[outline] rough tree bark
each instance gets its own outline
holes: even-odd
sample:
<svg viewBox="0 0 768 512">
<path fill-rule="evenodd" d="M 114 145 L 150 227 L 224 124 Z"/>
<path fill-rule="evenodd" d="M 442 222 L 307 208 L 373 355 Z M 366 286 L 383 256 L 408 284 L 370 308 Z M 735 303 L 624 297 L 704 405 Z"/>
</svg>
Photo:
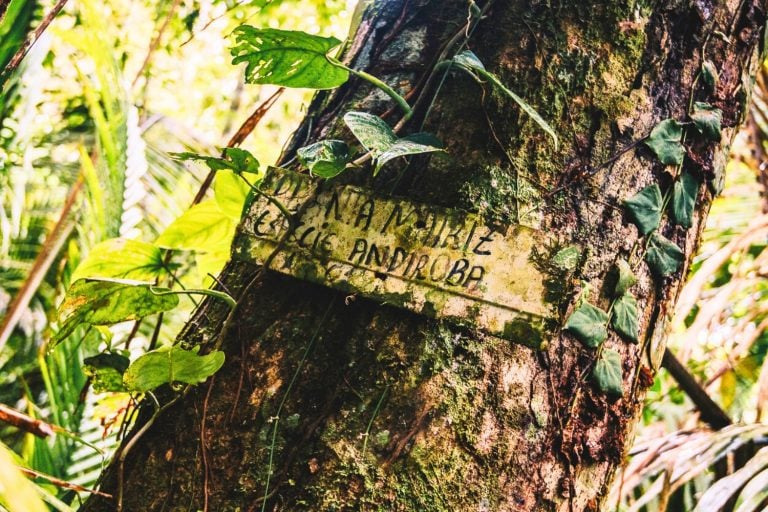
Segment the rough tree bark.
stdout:
<svg viewBox="0 0 768 512">
<path fill-rule="evenodd" d="M 446 143 L 449 155 L 414 158 L 408 165 L 388 167 L 374 179 L 369 169 L 346 173 L 340 179 L 390 194 L 477 212 L 500 224 L 531 223 L 552 236 L 552 246 L 540 247 L 530 257 L 548 276 L 548 295 L 564 323 L 579 291 L 589 284 L 591 301 L 607 309 L 606 274 L 619 256 L 637 266 L 641 341 L 632 345 L 611 334 L 606 345 L 622 353 L 624 397 L 611 400 L 587 379 L 596 355 L 558 326 L 537 350 L 393 307 L 260 269 L 249 262 L 230 262 L 221 280 L 240 301 L 235 320 L 225 332 L 226 365 L 220 373 L 165 412 L 136 444 L 124 464 L 124 510 L 433 510 L 564 511 L 597 510 L 630 442 L 644 394 L 663 354 L 665 329 L 688 264 L 666 279 L 654 280 L 641 259 L 637 230 L 626 218 L 621 202 L 652 182 L 668 189 L 671 175 L 639 141 L 663 118 L 685 121 L 691 100 L 709 102 L 723 111 L 722 143 L 689 141 L 684 169 L 702 178 L 692 229 L 686 230 L 663 219 L 660 232 L 683 248 L 690 261 L 723 170 L 729 142 L 745 112 L 764 35 L 765 7 L 761 0 L 680 0 L 660 3 L 637 0 L 497 0 L 489 4 L 484 18 L 466 41 L 468 8 L 466 0 L 378 0 L 368 8 L 347 51 L 347 60 L 420 99 L 406 131 L 430 130 Z M 355 78 L 339 90 L 317 95 L 284 160 L 299 146 L 330 136 L 351 139 L 339 118 L 350 109 L 383 114 L 393 106 L 384 95 Z M 465 74 L 449 73 L 429 110 L 443 74 L 429 75 L 435 63 L 464 44 L 554 126 L 562 141 L 557 151 L 540 128 L 509 99 Z M 210 300 L 198 310 L 180 337 L 183 343 L 210 345 L 219 336 L 227 311 Z M 578 268 L 567 273 L 548 263 L 555 251 L 571 243 L 583 249 Z M 720 74 L 713 91 L 698 76 L 704 58 L 712 61 Z M 114 503 L 94 496 L 85 510 L 114 510 Z M 115 468 L 105 476 L 102 489 L 115 495 L 118 485 Z M 400 114 L 394 109 L 384 116 L 393 125 Z"/>
</svg>

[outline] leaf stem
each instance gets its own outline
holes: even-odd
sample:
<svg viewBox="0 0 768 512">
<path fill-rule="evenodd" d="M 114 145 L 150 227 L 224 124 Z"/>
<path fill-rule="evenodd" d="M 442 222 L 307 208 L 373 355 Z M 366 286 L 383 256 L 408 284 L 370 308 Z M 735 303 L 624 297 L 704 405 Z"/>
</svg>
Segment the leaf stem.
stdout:
<svg viewBox="0 0 768 512">
<path fill-rule="evenodd" d="M 206 295 L 221 299 L 227 303 L 232 309 L 238 304 L 233 297 L 227 293 L 215 290 L 205 289 L 166 290 L 158 290 L 150 286 L 149 289 L 152 294 L 160 296 L 163 295 Z"/>
<path fill-rule="evenodd" d="M 408 120 L 413 114 L 413 110 L 406 100 L 390 86 L 378 78 L 366 72 L 353 69 L 347 66 L 343 63 L 332 57 L 326 56 L 327 59 L 330 64 L 345 70 L 358 77 L 370 83 L 384 92 L 398 104 L 405 114 L 403 120 Z"/>
</svg>

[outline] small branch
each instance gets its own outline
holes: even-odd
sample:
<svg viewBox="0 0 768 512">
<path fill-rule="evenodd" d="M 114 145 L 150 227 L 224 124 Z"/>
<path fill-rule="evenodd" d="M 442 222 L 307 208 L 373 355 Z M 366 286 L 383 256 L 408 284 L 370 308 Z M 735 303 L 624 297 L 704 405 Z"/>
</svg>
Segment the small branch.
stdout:
<svg viewBox="0 0 768 512">
<path fill-rule="evenodd" d="M 23 473 L 29 477 L 36 478 L 41 478 L 46 480 L 55 486 L 79 492 L 83 492 L 97 495 L 109 499 L 113 499 L 112 495 L 96 490 L 87 488 L 40 472 L 35 470 L 19 466 L 18 469 Z"/>
<path fill-rule="evenodd" d="M 49 13 L 48 13 L 34 32 L 31 38 L 27 39 L 17 51 L 9 62 L 0 74 L 0 88 L 10 76 L 18 67 L 30 49 L 40 37 L 67 2 L 67 0 L 58 0 Z M 4 11 L 0 11 L 0 14 L 4 15 Z"/>
<path fill-rule="evenodd" d="M 144 73 L 151 59 L 153 54 L 159 46 L 163 35 L 175 13 L 181 1 L 182 0 L 174 0 L 174 2 L 171 6 L 165 18 L 163 23 L 159 29 L 157 34 L 150 44 L 147 54 L 139 70 L 133 80 L 131 85 L 133 88 Z"/>
<path fill-rule="evenodd" d="M 3 404 L 0 404 L 0 421 L 4 422 L 13 426 L 41 438 L 45 438 L 55 433 L 55 428 L 51 425 L 47 423 L 29 416 L 21 412 L 11 408 Z"/>
<path fill-rule="evenodd" d="M 667 369 L 683 391 L 686 393 L 699 410 L 702 420 L 714 429 L 719 430 L 733 423 L 729 417 L 722 409 L 707 393 L 684 366 L 678 360 L 671 351 L 667 348 L 664 353 L 662 361 L 662 366 Z"/>
</svg>

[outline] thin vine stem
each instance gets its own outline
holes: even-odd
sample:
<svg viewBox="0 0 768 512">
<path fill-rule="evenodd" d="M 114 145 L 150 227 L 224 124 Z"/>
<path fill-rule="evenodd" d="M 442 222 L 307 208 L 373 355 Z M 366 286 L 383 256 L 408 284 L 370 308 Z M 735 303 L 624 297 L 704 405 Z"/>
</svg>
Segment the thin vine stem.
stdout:
<svg viewBox="0 0 768 512">
<path fill-rule="evenodd" d="M 330 56 L 326 56 L 327 61 L 334 66 L 343 69 L 356 76 L 370 83 L 384 92 L 398 104 L 405 114 L 403 119 L 408 120 L 413 114 L 413 110 L 406 100 L 390 86 L 378 78 L 364 71 L 354 69 L 346 65 L 340 61 Z"/>
</svg>

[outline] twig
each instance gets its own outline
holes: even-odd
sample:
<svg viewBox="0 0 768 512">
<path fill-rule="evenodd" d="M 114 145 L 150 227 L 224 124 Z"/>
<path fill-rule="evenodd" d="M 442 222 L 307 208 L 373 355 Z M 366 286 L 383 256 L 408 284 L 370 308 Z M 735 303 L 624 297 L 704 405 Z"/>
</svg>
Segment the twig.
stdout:
<svg viewBox="0 0 768 512">
<path fill-rule="evenodd" d="M 21 412 L 11 408 L 3 404 L 0 404 L 0 421 L 7 423 L 36 436 L 41 438 L 45 438 L 55 433 L 54 427 L 47 423 L 29 416 Z"/>
<path fill-rule="evenodd" d="M 210 469 L 207 457 L 206 436 L 206 422 L 208 405 L 216 375 L 213 375 L 209 381 L 208 388 L 203 404 L 200 431 L 201 451 L 204 475 L 203 490 L 204 501 L 203 512 L 208 512 L 209 486 Z"/>
<path fill-rule="evenodd" d="M 144 73 L 153 55 L 160 43 L 163 35 L 175 13 L 181 1 L 182 0 L 174 0 L 174 2 L 171 6 L 157 34 L 150 44 L 147 54 L 139 70 L 133 80 L 130 86 L 134 87 L 140 78 Z"/>
<path fill-rule="evenodd" d="M 61 210 L 57 223 L 49 233 L 23 285 L 9 306 L 0 327 L 0 351 L 4 347 L 21 317 L 62 247 L 74 227 L 70 217 L 71 212 L 84 185 L 84 179 L 82 173 L 70 191 Z"/>
<path fill-rule="evenodd" d="M 26 467 L 16 466 L 20 471 L 29 477 L 45 479 L 55 486 L 79 492 L 84 492 L 100 496 L 109 499 L 113 499 L 112 495 L 94 489 L 90 489 L 55 477 Z"/>
<path fill-rule="evenodd" d="M 59 0 L 41 22 L 39 26 L 35 29 L 31 38 L 27 39 L 17 51 L 9 62 L 0 74 L 0 87 L 18 67 L 30 49 L 36 42 L 65 5 L 68 0 Z"/>
<path fill-rule="evenodd" d="M 731 419 L 722 409 L 708 394 L 688 371 L 677 359 L 667 347 L 662 360 L 662 366 L 668 370 L 671 375 L 700 411 L 702 421 L 708 424 L 714 429 L 719 430 L 727 426 L 732 424 Z"/>
</svg>

